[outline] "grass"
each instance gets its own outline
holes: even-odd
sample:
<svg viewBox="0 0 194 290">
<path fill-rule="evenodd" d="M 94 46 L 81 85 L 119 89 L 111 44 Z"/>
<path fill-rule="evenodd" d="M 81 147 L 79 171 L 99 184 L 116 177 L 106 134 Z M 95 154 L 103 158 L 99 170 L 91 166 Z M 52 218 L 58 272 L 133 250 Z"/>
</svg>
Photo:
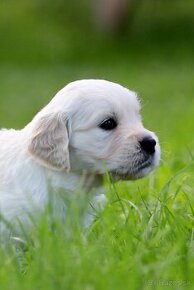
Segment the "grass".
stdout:
<svg viewBox="0 0 194 290">
<path fill-rule="evenodd" d="M 162 149 L 162 159 L 160 167 L 149 177 L 133 182 L 120 182 L 113 186 L 106 180 L 108 202 L 104 211 L 98 214 L 97 220 L 89 230 L 85 231 L 79 224 L 81 212 L 73 200 L 70 204 L 68 218 L 64 221 L 52 218 L 52 209 L 48 207 L 36 228 L 26 238 L 26 244 L 21 247 L 10 241 L 8 248 L 4 245 L 0 245 L 0 290 L 42 289 L 74 289 L 78 290 L 109 289 L 193 289 L 194 254 L 194 137 L 193 133 L 194 109 L 194 84 L 193 80 L 194 70 L 192 30 L 193 18 L 192 1 L 188 1 L 189 5 L 182 6 L 183 1 L 177 1 L 177 9 L 168 6 L 167 14 L 162 10 L 158 1 L 159 8 L 152 18 L 154 6 L 142 6 L 137 18 L 145 21 L 144 25 L 136 20 L 130 37 L 126 38 L 113 39 L 95 34 L 95 40 L 91 32 L 79 34 L 83 27 L 77 27 L 75 23 L 66 24 L 64 30 L 60 22 L 56 22 L 54 17 L 50 19 L 44 14 L 43 19 L 25 4 L 21 1 L 23 9 L 17 10 L 14 3 L 10 6 L 8 16 L 1 11 L 1 35 L 5 40 L 1 46 L 0 89 L 0 127 L 8 127 L 20 128 L 30 121 L 36 112 L 49 101 L 56 91 L 72 80 L 84 78 L 104 78 L 121 83 L 138 92 L 141 99 L 144 124 L 158 134 Z"/>
</svg>

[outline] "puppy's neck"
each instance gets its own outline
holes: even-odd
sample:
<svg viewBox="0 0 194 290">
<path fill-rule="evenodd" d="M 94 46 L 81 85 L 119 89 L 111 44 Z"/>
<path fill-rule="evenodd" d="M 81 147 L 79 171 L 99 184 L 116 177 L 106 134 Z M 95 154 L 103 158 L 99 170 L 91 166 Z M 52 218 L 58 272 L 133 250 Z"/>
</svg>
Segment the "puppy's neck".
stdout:
<svg viewBox="0 0 194 290">
<path fill-rule="evenodd" d="M 84 194 L 87 194 L 93 191 L 97 192 L 99 188 L 103 185 L 103 176 L 98 174 L 93 174 L 86 171 L 81 172 L 83 173 L 71 172 L 67 173 L 63 172 L 59 172 L 51 170 L 47 170 L 47 176 L 50 182 L 52 187 L 58 189 L 62 189 L 66 191 L 67 193 L 71 193 L 75 191 L 79 191 Z"/>
</svg>

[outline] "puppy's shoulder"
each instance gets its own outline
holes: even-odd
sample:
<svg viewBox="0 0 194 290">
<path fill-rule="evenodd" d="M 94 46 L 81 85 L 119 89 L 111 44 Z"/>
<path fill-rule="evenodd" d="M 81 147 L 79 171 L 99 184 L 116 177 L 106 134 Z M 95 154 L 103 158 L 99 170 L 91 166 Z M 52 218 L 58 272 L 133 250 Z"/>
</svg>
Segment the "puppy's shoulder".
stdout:
<svg viewBox="0 0 194 290">
<path fill-rule="evenodd" d="M 2 149 L 2 145 L 4 148 L 4 146 L 9 147 L 10 144 L 15 144 L 15 145 L 19 143 L 20 137 L 20 131 L 12 129 L 1 129 L 0 132 L 0 145 Z"/>
<path fill-rule="evenodd" d="M 3 128 L 1 129 L 0 130 L 0 137 L 2 137 L 10 135 L 17 134 L 18 131 L 14 129 L 9 129 Z"/>
</svg>

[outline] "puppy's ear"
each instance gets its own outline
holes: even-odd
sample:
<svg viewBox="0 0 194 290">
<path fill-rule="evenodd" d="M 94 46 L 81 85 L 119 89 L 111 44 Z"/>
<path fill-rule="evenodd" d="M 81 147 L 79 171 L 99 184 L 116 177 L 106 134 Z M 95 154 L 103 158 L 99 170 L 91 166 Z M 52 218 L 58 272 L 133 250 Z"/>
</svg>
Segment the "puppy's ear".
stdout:
<svg viewBox="0 0 194 290">
<path fill-rule="evenodd" d="M 62 171 L 63 170 L 69 171 L 70 169 L 69 152 L 68 148 L 69 142 L 67 127 L 67 121 L 65 117 L 62 113 L 51 113 L 43 116 L 35 120 L 35 125 L 33 129 L 28 148 L 29 152 L 41 163 L 46 166 L 53 169 Z"/>
</svg>

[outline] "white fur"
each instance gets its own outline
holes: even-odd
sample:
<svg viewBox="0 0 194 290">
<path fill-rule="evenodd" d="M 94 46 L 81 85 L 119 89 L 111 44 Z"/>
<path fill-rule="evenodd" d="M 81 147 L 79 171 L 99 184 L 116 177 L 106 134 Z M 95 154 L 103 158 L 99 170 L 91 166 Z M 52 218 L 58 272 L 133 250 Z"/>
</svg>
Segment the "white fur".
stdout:
<svg viewBox="0 0 194 290">
<path fill-rule="evenodd" d="M 137 145 L 139 140 L 145 136 L 151 136 L 157 140 L 155 134 L 145 129 L 142 124 L 139 112 L 140 106 L 135 93 L 117 84 L 103 80 L 81 80 L 69 84 L 60 91 L 56 95 L 46 107 L 42 109 L 28 125 L 20 131 L 10 130 L 0 130 L 0 212 L 6 220 L 13 222 L 16 217 L 23 221 L 26 217 L 25 212 L 33 212 L 35 208 L 43 209 L 47 202 L 49 189 L 56 190 L 61 188 L 71 195 L 80 184 L 81 176 L 86 175 L 84 187 L 87 192 L 92 188 L 100 188 L 103 174 L 107 170 L 118 179 L 132 179 L 139 178 L 147 174 L 159 163 L 160 151 L 158 141 L 152 162 L 145 168 L 138 171 L 138 164 L 141 163 L 142 155 Z M 110 131 L 105 131 L 97 126 L 109 116 L 116 116 L 118 123 L 117 129 Z"/>
</svg>

